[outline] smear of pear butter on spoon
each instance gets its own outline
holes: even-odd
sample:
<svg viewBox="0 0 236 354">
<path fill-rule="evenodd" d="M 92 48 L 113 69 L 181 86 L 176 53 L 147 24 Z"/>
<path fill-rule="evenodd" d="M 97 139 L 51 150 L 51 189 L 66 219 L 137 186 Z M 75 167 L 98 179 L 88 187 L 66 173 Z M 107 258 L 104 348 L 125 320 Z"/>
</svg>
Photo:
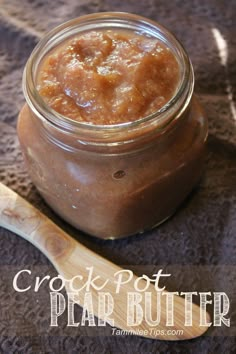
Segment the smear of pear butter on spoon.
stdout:
<svg viewBox="0 0 236 354">
<path fill-rule="evenodd" d="M 161 290 L 149 281 L 149 284 L 142 278 L 128 272 L 85 247 L 70 236 L 29 203 L 7 187 L 0 183 L 0 225 L 29 241 L 41 251 L 52 263 L 62 278 L 70 281 L 66 281 L 65 285 L 68 297 L 83 307 L 81 299 L 85 299 L 92 304 L 92 316 L 98 317 L 99 323 L 106 322 L 119 329 L 146 337 L 161 340 L 186 340 L 200 336 L 209 328 L 210 317 L 206 310 L 193 303 L 188 302 L 187 299 L 165 290 Z M 170 308 L 173 307 L 173 313 L 170 317 Z M 137 288 L 146 290 L 138 292 Z M 123 274 L 127 274 L 124 280 Z M 90 286 L 88 290 L 89 283 L 90 276 Z"/>
</svg>

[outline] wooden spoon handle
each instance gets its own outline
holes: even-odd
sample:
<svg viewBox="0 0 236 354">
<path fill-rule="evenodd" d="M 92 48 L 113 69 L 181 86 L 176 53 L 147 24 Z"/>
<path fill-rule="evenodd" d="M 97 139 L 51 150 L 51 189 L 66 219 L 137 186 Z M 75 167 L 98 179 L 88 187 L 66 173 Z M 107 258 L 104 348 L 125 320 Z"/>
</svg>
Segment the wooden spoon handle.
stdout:
<svg viewBox="0 0 236 354">
<path fill-rule="evenodd" d="M 25 200 L 13 191 L 1 183 L 0 184 L 0 226 L 1 226 L 17 234 L 33 244 L 39 249 L 53 262 L 58 257 L 68 254 L 75 244 L 75 240 L 67 234 L 38 210 Z"/>
<path fill-rule="evenodd" d="M 88 276 L 88 269 L 93 268 L 93 277 L 98 279 L 97 284 L 104 285 L 102 291 L 113 296 L 115 307 L 113 314 L 114 318 L 114 326 L 126 330 L 141 330 L 142 336 L 164 340 L 180 340 L 193 338 L 202 335 L 208 328 L 200 326 L 200 314 L 198 305 L 192 305 L 193 321 L 191 327 L 185 327 L 185 300 L 179 296 L 174 295 L 174 309 L 176 314 L 175 331 L 169 332 L 166 322 L 167 315 L 166 311 L 167 297 L 168 291 L 162 291 L 163 297 L 161 309 L 156 300 L 157 292 L 152 284 L 147 290 L 154 300 L 151 310 L 151 317 L 156 318 L 157 314 L 160 313 L 160 321 L 156 328 L 158 331 L 151 332 L 152 327 L 145 319 L 136 327 L 130 327 L 127 323 L 127 309 L 130 305 L 127 301 L 127 294 L 135 291 L 134 285 L 138 278 L 134 275 L 132 279 L 129 283 L 123 285 L 118 294 L 114 275 L 123 269 L 88 249 L 72 238 L 46 217 L 26 201 L 14 192 L 0 183 L 0 226 L 10 230 L 26 239 L 33 244 L 44 253 L 53 264 L 61 276 L 65 279 L 77 278 L 74 284 L 77 290 Z M 93 288 L 91 292 L 94 306 L 94 315 L 103 319 L 105 318 L 99 314 L 99 291 Z M 67 293 L 71 293 L 75 291 L 69 282 L 66 286 Z M 87 290 L 83 287 L 76 296 L 85 296 Z M 146 304 L 144 295 L 139 305 L 145 308 Z M 145 286 L 146 282 L 141 279 L 140 285 Z M 205 316 L 209 320 L 209 316 L 205 311 Z"/>
</svg>

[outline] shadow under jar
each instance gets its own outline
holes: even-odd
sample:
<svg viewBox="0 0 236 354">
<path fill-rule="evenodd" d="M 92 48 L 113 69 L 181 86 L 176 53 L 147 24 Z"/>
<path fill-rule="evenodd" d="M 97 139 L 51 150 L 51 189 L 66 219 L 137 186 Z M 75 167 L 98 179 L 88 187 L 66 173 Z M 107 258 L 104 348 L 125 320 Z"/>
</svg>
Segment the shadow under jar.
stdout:
<svg viewBox="0 0 236 354">
<path fill-rule="evenodd" d="M 197 101 L 193 95 L 194 79 L 193 70 L 187 54 L 176 38 L 160 25 L 142 17 L 124 13 L 100 13 L 81 17 L 63 24 L 47 34 L 39 43 L 31 54 L 24 71 L 23 86 L 26 103 L 20 113 L 18 121 L 18 134 L 23 153 L 31 179 L 47 203 L 64 219 L 77 228 L 91 235 L 106 239 L 118 238 L 142 232 L 159 224 L 172 215 L 197 183 L 201 177 L 204 161 L 204 153 L 207 134 L 207 122 Z M 160 108 L 148 115 L 131 121 L 120 122 L 116 124 L 96 124 L 75 120 L 62 115 L 50 107 L 40 95 L 37 89 L 37 76 L 45 57 L 67 40 L 91 31 L 104 31 L 102 30 L 122 31 L 157 39 L 173 53 L 178 64 L 179 72 L 178 84 L 172 97 Z"/>
</svg>

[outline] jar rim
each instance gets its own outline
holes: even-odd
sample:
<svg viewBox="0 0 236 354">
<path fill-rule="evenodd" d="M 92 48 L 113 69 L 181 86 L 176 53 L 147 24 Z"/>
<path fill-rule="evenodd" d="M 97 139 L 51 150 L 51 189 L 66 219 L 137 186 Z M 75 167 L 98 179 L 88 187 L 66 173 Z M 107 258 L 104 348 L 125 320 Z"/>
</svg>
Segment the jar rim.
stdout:
<svg viewBox="0 0 236 354">
<path fill-rule="evenodd" d="M 43 120 L 46 120 L 61 129 L 75 132 L 76 130 L 94 132 L 102 131 L 107 133 L 120 131 L 135 130 L 148 124 L 154 124 L 158 122 L 159 129 L 167 124 L 174 112 L 179 112 L 179 117 L 187 106 L 191 99 L 194 85 L 194 76 L 191 62 L 183 46 L 173 34 L 163 26 L 156 22 L 142 16 L 125 12 L 100 12 L 78 17 L 68 21 L 56 27 L 50 31 L 41 39 L 32 52 L 26 64 L 23 75 L 23 90 L 26 101 L 32 111 Z M 61 36 L 67 34 L 68 37 L 79 28 L 90 27 L 99 23 L 110 28 L 123 24 L 124 28 L 137 26 L 147 34 L 151 32 L 153 36 L 171 45 L 179 56 L 183 69 L 182 77 L 180 80 L 179 86 L 172 98 L 158 110 L 149 115 L 140 118 L 136 120 L 121 123 L 104 125 L 85 122 L 80 122 L 60 114 L 51 108 L 43 99 L 37 91 L 34 76 L 35 69 L 43 56 L 42 54 L 49 45 L 49 48 L 46 53 L 51 49 L 55 40 L 59 40 Z M 41 58 L 38 58 L 41 52 Z"/>
</svg>

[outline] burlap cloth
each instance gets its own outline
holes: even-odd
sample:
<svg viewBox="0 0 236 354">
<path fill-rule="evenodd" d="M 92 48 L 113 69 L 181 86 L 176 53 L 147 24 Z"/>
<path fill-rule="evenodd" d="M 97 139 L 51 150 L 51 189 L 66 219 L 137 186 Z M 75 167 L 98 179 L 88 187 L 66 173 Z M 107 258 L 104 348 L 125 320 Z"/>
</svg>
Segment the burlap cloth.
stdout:
<svg viewBox="0 0 236 354">
<path fill-rule="evenodd" d="M 61 319 L 58 328 L 50 328 L 50 314 L 48 288 L 46 284 L 37 292 L 18 293 L 12 289 L 12 280 L 17 271 L 24 269 L 32 269 L 32 280 L 38 275 L 57 274 L 46 258 L 30 244 L 4 229 L 0 230 L 0 353 L 126 353 L 200 353 L 236 353 L 235 328 L 236 311 L 235 307 L 236 277 L 236 241 L 235 237 L 236 223 L 236 115 L 235 100 L 236 68 L 235 57 L 236 29 L 235 25 L 236 9 L 235 0 L 193 0 L 189 1 L 185 0 L 132 0 L 128 1 L 114 0 L 73 0 L 69 1 L 25 0 L 7 0 L 0 3 L 0 180 L 31 202 L 85 244 L 111 260 L 121 265 L 127 265 L 140 274 L 154 271 L 161 266 L 170 267 L 173 274 L 169 289 L 212 291 L 226 291 L 231 301 L 230 315 L 231 319 L 231 328 L 212 328 L 207 336 L 186 342 L 163 342 L 132 336 L 112 336 L 106 331 L 77 328 L 66 328 L 66 315 Z M 100 241 L 84 235 L 68 226 L 46 206 L 32 184 L 24 167 L 15 130 L 17 115 L 24 101 L 21 86 L 22 71 L 25 63 L 34 46 L 45 31 L 66 20 L 84 14 L 99 11 L 125 11 L 137 13 L 158 21 L 172 30 L 185 46 L 192 60 L 196 76 L 196 91 L 205 108 L 209 121 L 209 150 L 205 173 L 198 188 L 172 218 L 158 228 L 141 236 L 136 236 L 118 241 Z M 81 310 L 77 308 L 78 316 Z"/>
</svg>

